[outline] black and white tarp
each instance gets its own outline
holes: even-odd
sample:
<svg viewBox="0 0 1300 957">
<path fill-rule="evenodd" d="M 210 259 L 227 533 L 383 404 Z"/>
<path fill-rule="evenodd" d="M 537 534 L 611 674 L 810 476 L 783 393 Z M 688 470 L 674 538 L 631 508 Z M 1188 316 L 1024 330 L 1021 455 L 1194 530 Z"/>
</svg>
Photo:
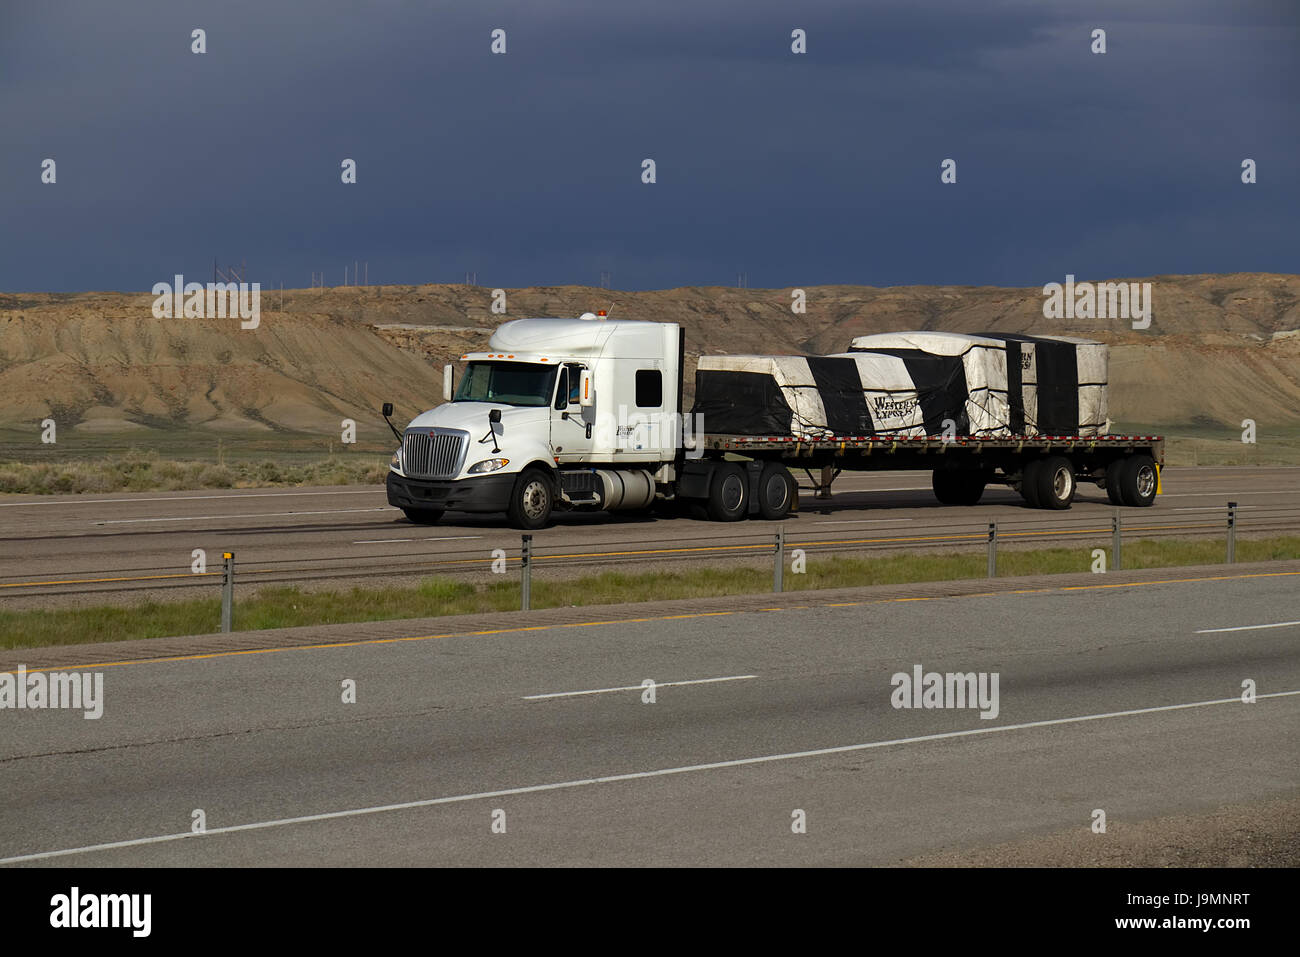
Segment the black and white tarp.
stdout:
<svg viewBox="0 0 1300 957">
<path fill-rule="evenodd" d="M 804 439 L 874 435 L 920 436 L 942 434 L 946 422 L 953 422 L 959 435 L 970 432 L 970 401 L 962 361 L 948 357 L 903 357 L 885 354 L 867 353 L 836 356 L 705 356 L 700 359 L 696 375 L 695 413 L 703 416 L 701 426 L 707 433 L 793 436 Z M 976 427 L 984 426 L 983 417 L 976 419 Z"/>
<path fill-rule="evenodd" d="M 703 416 L 702 430 L 719 434 L 791 436 L 804 439 L 874 435 L 909 437 L 945 434 L 984 436 L 1033 435 L 1098 435 L 1106 431 L 1106 345 L 1067 337 L 1034 337 L 1002 334 L 966 335 L 931 332 L 900 332 L 857 337 L 848 353 L 826 356 L 703 355 L 697 367 L 694 413 Z"/>
<path fill-rule="evenodd" d="M 1108 432 L 1108 347 L 1103 343 L 1080 338 L 1057 336 L 1032 336 L 986 332 L 983 337 L 1003 341 L 1007 351 L 1008 390 L 1011 416 L 1009 425 L 1013 434 L 1099 436 Z"/>
<path fill-rule="evenodd" d="M 857 337 L 852 341 L 849 354 L 870 354 L 895 356 L 906 364 L 919 390 L 933 389 L 940 379 L 952 380 L 959 375 L 964 384 L 963 420 L 955 418 L 958 435 L 1009 435 L 1010 412 L 1008 394 L 1007 355 L 1004 342 L 985 337 L 933 332 L 898 332 Z"/>
</svg>

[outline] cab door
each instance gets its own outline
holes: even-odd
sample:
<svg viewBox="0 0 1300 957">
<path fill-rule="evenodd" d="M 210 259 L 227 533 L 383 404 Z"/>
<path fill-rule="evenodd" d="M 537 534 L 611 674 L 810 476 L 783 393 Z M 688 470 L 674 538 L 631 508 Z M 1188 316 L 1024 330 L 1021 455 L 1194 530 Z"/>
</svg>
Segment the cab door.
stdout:
<svg viewBox="0 0 1300 957">
<path fill-rule="evenodd" d="M 584 409 L 580 403 L 581 374 L 586 367 L 583 363 L 563 363 L 557 377 L 555 394 L 551 403 L 550 438 L 553 453 L 561 464 L 584 462 L 591 460 L 593 446 L 594 410 L 590 408 Z"/>
</svg>

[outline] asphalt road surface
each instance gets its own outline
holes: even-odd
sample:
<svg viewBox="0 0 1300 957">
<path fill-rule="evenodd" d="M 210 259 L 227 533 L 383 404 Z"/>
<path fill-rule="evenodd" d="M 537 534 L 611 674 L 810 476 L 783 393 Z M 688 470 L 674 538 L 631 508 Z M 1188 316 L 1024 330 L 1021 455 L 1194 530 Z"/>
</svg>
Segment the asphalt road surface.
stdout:
<svg viewBox="0 0 1300 957">
<path fill-rule="evenodd" d="M 415 526 L 386 504 L 383 488 L 352 487 L 57 496 L 0 497 L 0 607 L 28 607 L 164 597 L 213 596 L 222 551 L 234 551 L 243 584 L 318 580 L 328 585 L 389 583 L 434 574 L 489 578 L 493 550 L 502 548 L 515 561 L 520 550 L 520 533 L 506 526 L 504 517 L 450 513 L 438 526 Z M 858 542 L 852 546 L 818 546 L 808 549 L 849 547 L 930 550 L 982 546 L 988 522 L 997 521 L 1006 546 L 1061 543 L 1032 537 L 1039 530 L 1073 527 L 1090 528 L 1107 540 L 1114 508 L 1095 485 L 1082 485 L 1072 510 L 1057 513 L 1027 508 L 1014 491 L 991 487 L 978 507 L 940 506 L 931 493 L 928 472 L 843 473 L 830 503 L 802 494 L 801 512 L 784 523 L 789 542 Z M 538 565 L 574 575 L 608 568 L 661 567 L 703 562 L 719 565 L 769 553 L 774 524 L 760 521 L 721 524 L 698 520 L 562 512 L 553 527 L 533 533 Z M 1300 529 L 1300 467 L 1165 469 L 1164 492 L 1152 509 L 1123 509 L 1127 533 L 1144 537 L 1222 535 L 1227 501 L 1238 501 L 1240 534 L 1275 534 Z M 209 575 L 198 588 L 191 573 L 194 549 L 204 549 Z"/>
<path fill-rule="evenodd" d="M 0 710 L 0 860 L 13 865 L 707 865 L 888 864 L 1043 835 L 1086 834 L 1103 810 L 1110 828 L 1163 815 L 1201 813 L 1293 797 L 1300 788 L 1300 571 L 1074 591 L 1063 589 L 681 617 L 348 646 L 331 645 L 104 666 L 102 718 L 61 710 Z M 894 675 L 924 671 L 998 676 L 996 718 L 973 708 L 896 708 Z M 355 681 L 355 704 L 342 701 L 346 681 Z M 198 809 L 208 833 L 191 834 Z M 646 700 L 645 679 L 656 682 L 653 704 Z M 1259 697 L 1242 702 L 1244 682 Z"/>
</svg>

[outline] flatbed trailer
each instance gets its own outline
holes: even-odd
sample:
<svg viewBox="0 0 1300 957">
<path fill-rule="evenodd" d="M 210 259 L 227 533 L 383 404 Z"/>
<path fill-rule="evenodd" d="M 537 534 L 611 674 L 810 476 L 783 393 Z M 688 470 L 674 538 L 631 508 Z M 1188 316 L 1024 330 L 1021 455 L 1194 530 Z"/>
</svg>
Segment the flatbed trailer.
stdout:
<svg viewBox="0 0 1300 957">
<path fill-rule="evenodd" d="M 1031 506 L 1053 509 L 1069 508 L 1079 481 L 1092 482 L 1105 489 L 1114 505 L 1149 507 L 1160 490 L 1160 471 L 1164 463 L 1164 438 L 1157 436 L 1115 435 L 1087 436 L 926 436 L 908 437 L 873 435 L 818 438 L 705 434 L 701 443 L 708 461 L 731 453 L 759 464 L 748 470 L 754 478 L 751 501 L 762 496 L 764 463 L 769 471 L 775 466 L 821 471 L 820 480 L 813 480 L 813 489 L 822 497 L 829 497 L 833 479 L 844 471 L 931 470 L 935 494 L 945 504 L 976 504 L 988 484 L 1003 484 L 1019 492 Z"/>
</svg>

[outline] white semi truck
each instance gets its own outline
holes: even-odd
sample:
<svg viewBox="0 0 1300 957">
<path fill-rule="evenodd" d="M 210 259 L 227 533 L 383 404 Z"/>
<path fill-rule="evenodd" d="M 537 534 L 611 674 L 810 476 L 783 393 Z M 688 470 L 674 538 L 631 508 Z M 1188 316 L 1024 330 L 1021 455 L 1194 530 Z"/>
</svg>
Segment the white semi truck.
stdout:
<svg viewBox="0 0 1300 957">
<path fill-rule="evenodd" d="M 1113 503 L 1142 507 L 1153 503 L 1163 462 L 1163 439 L 1149 436 L 988 436 L 941 434 L 744 434 L 710 431 L 707 416 L 683 414 L 684 332 L 674 323 L 606 319 L 604 312 L 575 318 L 535 318 L 507 321 L 493 333 L 486 352 L 467 353 L 458 386 L 452 365 L 444 371 L 444 404 L 417 415 L 401 433 L 391 422 L 392 404 L 384 403 L 383 414 L 400 441 L 387 478 L 387 499 L 414 523 L 434 524 L 448 511 L 505 513 L 516 528 L 537 529 L 561 509 L 647 510 L 663 502 L 696 505 L 713 520 L 782 519 L 798 507 L 798 487 L 790 469 L 821 470 L 812 487 L 824 495 L 840 470 L 931 470 L 936 497 L 948 504 L 976 504 L 990 482 L 1018 489 L 1032 507 L 1069 508 L 1079 479 L 1106 487 Z M 852 359 L 828 358 L 809 361 L 849 363 Z"/>
</svg>

